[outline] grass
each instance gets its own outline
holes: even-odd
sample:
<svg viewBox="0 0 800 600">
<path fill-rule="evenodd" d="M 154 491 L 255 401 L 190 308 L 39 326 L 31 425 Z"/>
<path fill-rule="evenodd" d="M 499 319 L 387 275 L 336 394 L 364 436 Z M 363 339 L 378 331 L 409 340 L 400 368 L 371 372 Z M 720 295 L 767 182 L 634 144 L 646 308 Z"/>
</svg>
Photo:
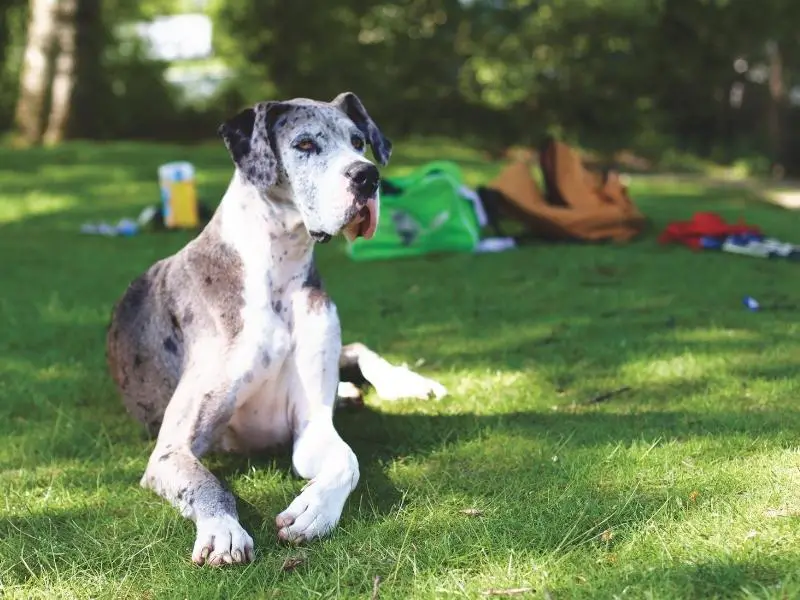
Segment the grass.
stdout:
<svg viewBox="0 0 800 600">
<path fill-rule="evenodd" d="M 345 258 L 341 244 L 321 248 L 320 268 L 339 307 L 346 340 L 361 340 L 396 360 L 427 360 L 421 370 L 448 385 L 452 395 L 442 401 L 385 403 L 371 396 L 365 409 L 337 413 L 337 427 L 360 458 L 362 478 L 333 537 L 296 549 L 277 544 L 272 519 L 301 488 L 285 455 L 245 459 L 213 457 L 208 464 L 228 481 L 238 498 L 242 521 L 257 541 L 257 562 L 243 569 L 207 570 L 189 564 L 194 526 L 137 484 L 152 444 L 126 415 L 105 371 L 103 341 L 110 307 L 130 280 L 153 261 L 182 247 L 189 234 L 150 234 L 119 240 L 77 234 L 83 221 L 135 216 L 143 206 L 157 201 L 156 165 L 184 157 L 198 165 L 203 198 L 216 201 L 232 171 L 221 144 L 188 148 L 118 143 L 106 145 L 73 144 L 52 150 L 0 151 L 0 416 L 0 596 L 7 598 L 371 598 L 375 576 L 380 576 L 379 598 L 479 598 L 488 589 L 531 588 L 530 598 L 800 598 L 800 408 L 800 328 L 795 310 L 745 311 L 740 298 L 750 294 L 765 303 L 800 301 L 798 265 L 659 246 L 653 234 L 626 246 L 543 245 L 496 255 L 458 256 L 356 265 Z M 633 184 L 632 195 L 660 227 L 704 209 L 757 223 L 776 236 L 797 241 L 799 215 L 752 200 L 744 190 L 707 189 L 694 184 L 642 182 Z M 469 149 L 434 142 L 398 145 L 394 174 L 443 155 L 459 160 L 474 185 L 499 168 Z M 631 391 L 594 405 L 585 400 L 624 385 Z M 281 569 L 287 558 L 304 559 L 293 571 Z"/>
</svg>

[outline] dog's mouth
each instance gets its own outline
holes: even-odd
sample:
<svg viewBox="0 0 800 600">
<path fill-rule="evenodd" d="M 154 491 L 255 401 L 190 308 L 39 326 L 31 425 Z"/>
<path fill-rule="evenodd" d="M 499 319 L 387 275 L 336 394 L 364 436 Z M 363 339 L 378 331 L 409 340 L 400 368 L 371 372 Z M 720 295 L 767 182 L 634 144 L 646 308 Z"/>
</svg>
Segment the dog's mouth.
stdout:
<svg viewBox="0 0 800 600">
<path fill-rule="evenodd" d="M 377 228 L 377 206 L 375 198 L 370 198 L 364 206 L 356 213 L 354 217 L 342 230 L 346 238 L 351 242 L 360 237 L 362 237 L 368 240 L 372 238 Z"/>
</svg>

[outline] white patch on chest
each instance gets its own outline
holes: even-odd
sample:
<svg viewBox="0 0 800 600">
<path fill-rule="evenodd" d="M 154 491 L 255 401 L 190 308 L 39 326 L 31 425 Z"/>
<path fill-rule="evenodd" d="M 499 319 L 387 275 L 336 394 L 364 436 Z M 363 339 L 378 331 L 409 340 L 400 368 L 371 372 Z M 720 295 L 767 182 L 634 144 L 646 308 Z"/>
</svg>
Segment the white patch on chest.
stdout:
<svg viewBox="0 0 800 600">
<path fill-rule="evenodd" d="M 235 193 L 223 199 L 221 236 L 223 240 L 235 248 L 243 263 L 243 305 L 241 312 L 243 327 L 229 351 L 227 359 L 228 376 L 237 390 L 236 410 L 221 441 L 224 450 L 260 449 L 289 441 L 291 437 L 290 401 L 285 373 L 285 363 L 292 350 L 292 324 L 288 317 L 289 311 L 279 310 L 286 305 L 294 289 L 301 285 L 305 258 L 293 255 L 284 249 L 286 232 L 281 230 L 286 224 L 283 216 L 270 213 L 265 203 L 245 187 L 237 190 L 232 186 Z"/>
<path fill-rule="evenodd" d="M 274 299 L 267 275 L 269 266 L 261 257 L 243 254 L 243 306 L 241 310 L 242 329 L 230 350 L 228 361 L 228 376 L 234 381 L 252 378 L 255 386 L 267 377 L 280 371 L 281 366 L 290 352 L 291 344 L 291 335 L 288 324 L 275 313 L 273 306 Z"/>
</svg>

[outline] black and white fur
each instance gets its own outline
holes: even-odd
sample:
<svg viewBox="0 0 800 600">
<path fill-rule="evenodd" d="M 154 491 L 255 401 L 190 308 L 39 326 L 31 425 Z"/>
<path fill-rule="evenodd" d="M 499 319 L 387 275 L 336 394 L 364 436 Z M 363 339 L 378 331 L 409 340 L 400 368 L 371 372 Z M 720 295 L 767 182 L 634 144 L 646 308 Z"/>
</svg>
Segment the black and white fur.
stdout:
<svg viewBox="0 0 800 600">
<path fill-rule="evenodd" d="M 381 165 L 388 162 L 392 147 L 354 94 L 345 92 L 329 103 L 304 99 L 260 103 L 239 113 L 219 128 L 235 165 L 235 174 L 208 227 L 177 253 L 156 263 L 133 282 L 115 306 L 107 337 L 107 362 L 128 409 L 158 437 L 140 484 L 157 492 L 196 524 L 197 535 L 191 557 L 195 563 L 217 565 L 252 561 L 254 541 L 239 523 L 234 497 L 199 461 L 208 451 L 252 452 L 292 442 L 294 470 L 309 482 L 276 520 L 279 538 L 295 542 L 324 536 L 338 523 L 346 499 L 359 481 L 359 464 L 353 452 L 333 428 L 332 415 L 339 382 L 340 355 L 351 366 L 363 363 L 365 378 L 389 391 L 387 395 L 442 396 L 444 388 L 408 370 L 393 366 L 359 344 L 342 354 L 340 326 L 336 308 L 324 291 L 313 258 L 314 241 L 326 241 L 349 227 L 364 235 L 364 219 L 377 222 L 378 170 L 363 154 L 367 143 Z"/>
</svg>

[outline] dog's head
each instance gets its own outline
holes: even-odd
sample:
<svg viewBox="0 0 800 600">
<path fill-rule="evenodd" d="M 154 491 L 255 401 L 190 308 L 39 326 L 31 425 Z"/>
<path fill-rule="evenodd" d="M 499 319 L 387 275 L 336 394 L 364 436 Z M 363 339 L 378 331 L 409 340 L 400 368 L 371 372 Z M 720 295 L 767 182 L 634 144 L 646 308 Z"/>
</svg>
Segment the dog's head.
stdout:
<svg viewBox="0 0 800 600">
<path fill-rule="evenodd" d="M 375 157 L 381 165 L 387 164 L 392 147 L 355 94 L 346 91 L 330 102 L 319 102 L 302 98 L 281 102 L 263 102 L 244 110 L 221 125 L 219 131 L 242 178 L 249 184 L 256 187 L 264 198 L 292 203 L 299 212 L 310 235 L 317 241 L 327 241 L 341 231 L 351 240 L 359 236 L 370 239 L 376 230 L 379 210 L 379 173 L 377 167 L 365 157 L 366 145 L 370 146 Z"/>
</svg>

